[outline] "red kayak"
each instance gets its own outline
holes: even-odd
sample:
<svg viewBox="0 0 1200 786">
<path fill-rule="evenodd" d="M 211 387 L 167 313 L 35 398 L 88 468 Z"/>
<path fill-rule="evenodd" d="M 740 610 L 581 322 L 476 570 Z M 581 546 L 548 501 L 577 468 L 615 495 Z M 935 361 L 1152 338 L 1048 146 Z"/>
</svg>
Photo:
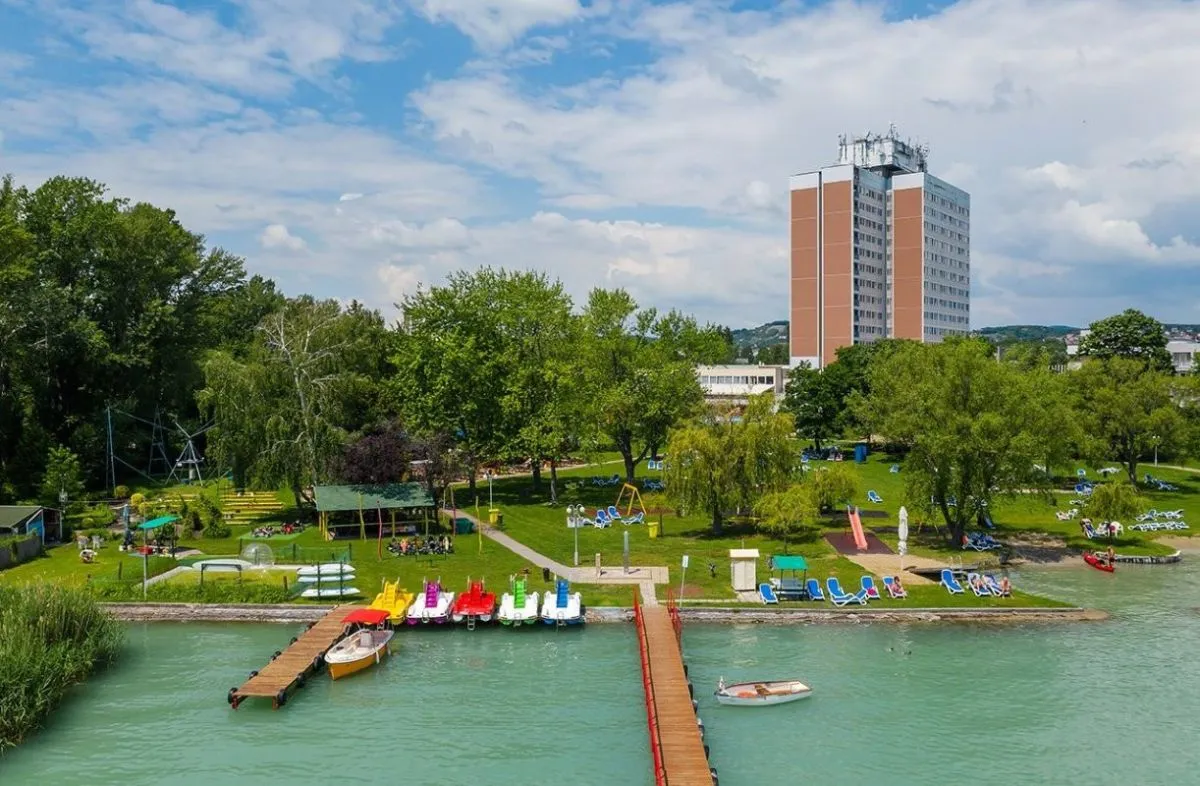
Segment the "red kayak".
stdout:
<svg viewBox="0 0 1200 786">
<path fill-rule="evenodd" d="M 496 606 L 496 597 L 494 593 L 485 591 L 483 581 L 472 581 L 470 585 L 468 591 L 459 595 L 453 604 L 452 613 L 452 620 L 457 623 L 469 618 L 475 618 L 482 622 L 487 622 L 491 620 Z"/>
<path fill-rule="evenodd" d="M 1083 555 L 1084 561 L 1092 567 L 1105 572 L 1114 572 L 1115 566 L 1108 564 L 1106 560 L 1099 557 L 1093 553 L 1088 552 Z"/>
</svg>

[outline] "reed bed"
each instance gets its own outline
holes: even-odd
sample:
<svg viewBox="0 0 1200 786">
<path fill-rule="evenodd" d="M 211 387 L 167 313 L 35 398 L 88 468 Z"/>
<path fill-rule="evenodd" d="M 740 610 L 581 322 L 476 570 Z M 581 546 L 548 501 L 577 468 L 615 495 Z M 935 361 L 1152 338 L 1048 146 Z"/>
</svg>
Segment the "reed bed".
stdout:
<svg viewBox="0 0 1200 786">
<path fill-rule="evenodd" d="M 124 629 L 83 590 L 48 586 L 0 587 L 0 752 L 18 744 L 41 725 L 74 684 L 87 678 L 94 670 L 110 663 L 121 651 Z"/>
</svg>

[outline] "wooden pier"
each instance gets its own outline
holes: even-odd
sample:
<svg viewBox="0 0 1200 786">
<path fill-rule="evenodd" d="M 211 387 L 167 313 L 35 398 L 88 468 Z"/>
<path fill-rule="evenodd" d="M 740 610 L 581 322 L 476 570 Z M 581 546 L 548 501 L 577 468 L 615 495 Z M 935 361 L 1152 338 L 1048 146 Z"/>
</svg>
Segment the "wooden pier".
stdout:
<svg viewBox="0 0 1200 786">
<path fill-rule="evenodd" d="M 645 607 L 640 604 L 635 595 L 635 614 L 642 664 L 649 735 L 657 786 L 712 786 L 714 778 L 707 758 L 680 649 L 679 620 L 673 608 L 658 606 Z"/>
<path fill-rule="evenodd" d="M 342 636 L 344 629 L 343 617 L 362 606 L 346 605 L 336 607 L 292 641 L 286 649 L 273 655 L 267 665 L 252 674 L 240 688 L 231 688 L 227 696 L 228 703 L 235 709 L 247 697 L 263 697 L 271 699 L 276 710 L 285 703 L 289 695 L 296 689 L 303 686 L 308 677 L 324 667 L 323 657 L 326 651 Z"/>
</svg>

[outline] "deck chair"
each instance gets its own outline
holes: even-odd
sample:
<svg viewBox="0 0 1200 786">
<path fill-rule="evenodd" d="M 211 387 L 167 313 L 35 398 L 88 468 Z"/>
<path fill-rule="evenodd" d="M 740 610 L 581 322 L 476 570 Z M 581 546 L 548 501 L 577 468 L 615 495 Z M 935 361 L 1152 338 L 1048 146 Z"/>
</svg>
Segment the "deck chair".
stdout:
<svg viewBox="0 0 1200 786">
<path fill-rule="evenodd" d="M 837 606 L 843 606 L 853 603 L 857 603 L 861 605 L 865 605 L 867 601 L 865 591 L 861 590 L 853 595 L 844 592 L 841 587 L 839 580 L 835 577 L 828 577 L 826 583 L 830 596 L 830 600 Z"/>
<path fill-rule="evenodd" d="M 610 505 L 607 509 L 607 517 L 613 522 L 625 522 L 615 505 Z"/>
<path fill-rule="evenodd" d="M 876 504 L 881 504 L 884 502 L 880 496 L 874 489 L 868 490 L 867 495 L 869 502 Z"/>
<path fill-rule="evenodd" d="M 954 577 L 952 571 L 947 568 L 943 568 L 941 572 L 940 584 L 946 588 L 952 594 L 960 594 L 964 592 L 963 588 Z"/>
<path fill-rule="evenodd" d="M 881 595 L 877 587 L 874 582 L 873 577 L 869 575 L 863 575 L 860 581 L 862 591 L 864 591 L 868 600 L 876 600 L 881 599 Z"/>
<path fill-rule="evenodd" d="M 991 592 L 982 578 L 979 573 L 967 573 L 967 582 L 975 596 L 982 597 L 991 595 Z"/>
<path fill-rule="evenodd" d="M 612 522 L 608 517 L 606 511 L 602 509 L 597 509 L 594 522 L 594 526 L 598 528 L 604 528 L 612 526 Z"/>
<path fill-rule="evenodd" d="M 899 464 L 892 464 L 889 469 L 890 474 L 896 474 L 900 472 L 900 468 Z"/>
<path fill-rule="evenodd" d="M 1011 595 L 1011 592 L 1007 593 L 1004 592 L 998 582 L 992 574 L 985 574 L 983 577 L 985 584 L 991 593 L 996 596 L 1001 597 Z"/>
<path fill-rule="evenodd" d="M 884 576 L 882 580 L 891 598 L 896 599 L 906 598 L 907 594 L 906 590 L 896 582 L 895 578 L 891 576 Z"/>
<path fill-rule="evenodd" d="M 805 586 L 808 591 L 810 600 L 817 601 L 824 601 L 825 597 L 819 582 L 814 578 L 807 578 Z"/>
<path fill-rule="evenodd" d="M 764 604 L 778 604 L 778 599 L 770 583 L 764 582 L 759 585 L 759 594 L 760 598 Z"/>
</svg>

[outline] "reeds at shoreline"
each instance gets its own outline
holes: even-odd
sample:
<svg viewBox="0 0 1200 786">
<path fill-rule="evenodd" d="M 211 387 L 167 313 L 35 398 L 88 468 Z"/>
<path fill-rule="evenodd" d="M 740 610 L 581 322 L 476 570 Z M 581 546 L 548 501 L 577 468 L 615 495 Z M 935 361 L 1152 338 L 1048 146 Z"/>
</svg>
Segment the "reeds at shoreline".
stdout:
<svg viewBox="0 0 1200 786">
<path fill-rule="evenodd" d="M 41 725 L 74 684 L 87 678 L 95 669 L 108 664 L 118 655 L 123 643 L 123 628 L 83 590 L 54 587 L 0 588 L 0 752 L 17 744 Z"/>
</svg>

